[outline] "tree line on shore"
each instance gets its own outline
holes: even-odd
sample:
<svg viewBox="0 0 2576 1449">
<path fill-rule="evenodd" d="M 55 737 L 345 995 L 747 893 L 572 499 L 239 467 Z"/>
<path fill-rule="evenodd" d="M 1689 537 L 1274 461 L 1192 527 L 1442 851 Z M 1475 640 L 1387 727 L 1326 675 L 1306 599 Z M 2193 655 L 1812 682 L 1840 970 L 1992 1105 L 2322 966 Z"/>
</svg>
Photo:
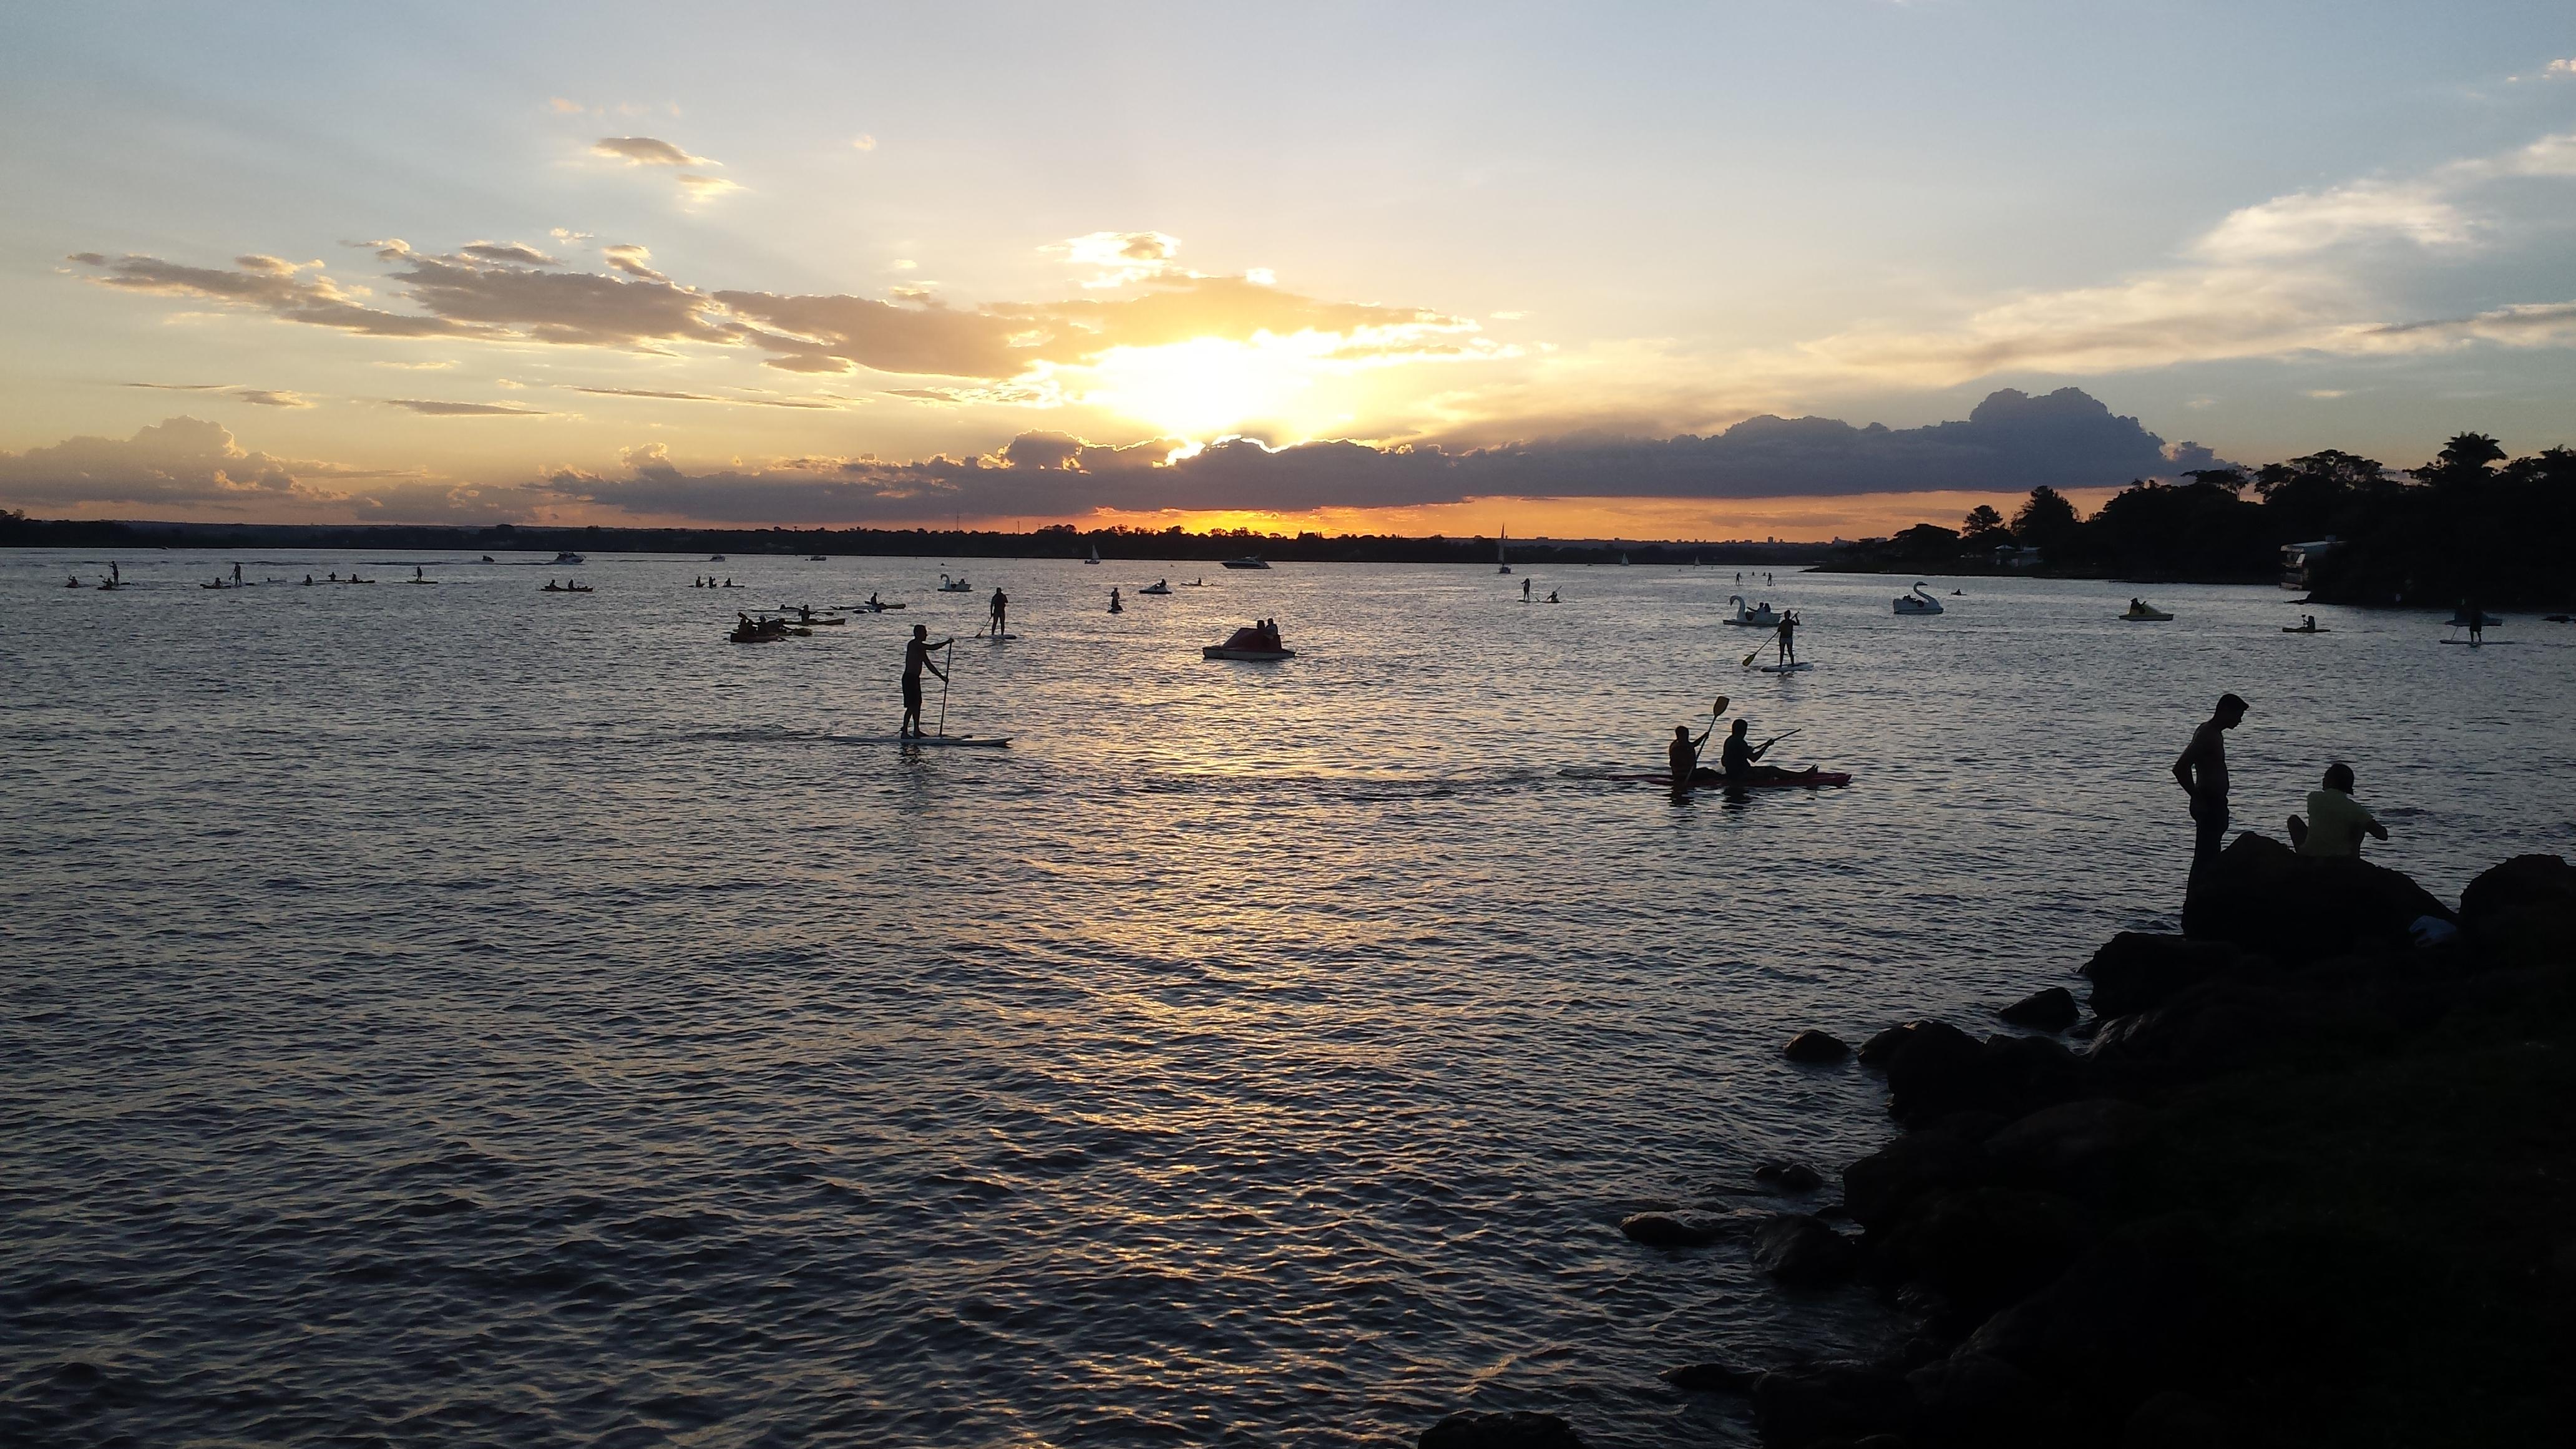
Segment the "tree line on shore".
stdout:
<svg viewBox="0 0 2576 1449">
<path fill-rule="evenodd" d="M 2087 518 L 2052 487 L 2036 487 L 2010 519 L 1988 504 L 1972 510 L 1956 530 L 1929 523 L 1846 549 L 1833 566 L 1871 571 L 1990 572 L 2033 567 L 2044 573 L 2192 582 L 2251 582 L 2277 579 L 2284 545 L 2335 540 L 2308 561 L 2307 584 L 2319 602 L 2367 604 L 2425 603 L 2554 604 L 2576 597 L 2576 453 L 2563 445 L 2514 459 L 2490 436 L 2465 432 L 2450 439 L 2433 462 L 2401 473 L 2371 459 L 2332 448 L 2260 467 L 2196 470 L 2177 482 L 2138 479 Z"/>
</svg>

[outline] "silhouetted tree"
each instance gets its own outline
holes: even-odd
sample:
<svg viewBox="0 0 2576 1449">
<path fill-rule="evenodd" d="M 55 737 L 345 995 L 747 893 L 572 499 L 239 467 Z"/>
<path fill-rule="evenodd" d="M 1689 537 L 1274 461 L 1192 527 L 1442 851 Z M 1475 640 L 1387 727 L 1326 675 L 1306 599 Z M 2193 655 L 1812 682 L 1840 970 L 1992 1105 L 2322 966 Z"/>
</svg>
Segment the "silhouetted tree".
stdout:
<svg viewBox="0 0 2576 1449">
<path fill-rule="evenodd" d="M 2002 515 L 1991 505 L 1979 504 L 1964 516 L 1960 539 L 1964 546 L 1974 549 L 1989 550 L 2012 542 L 2013 538 Z"/>
<path fill-rule="evenodd" d="M 2069 500 L 2048 485 L 2041 485 L 2034 488 L 2013 519 L 2011 527 L 2014 536 L 2024 545 L 2041 549 L 2044 553 L 2062 550 L 2074 541 L 2081 522 L 2078 512 Z"/>
<path fill-rule="evenodd" d="M 1899 558 L 1918 563 L 1943 562 L 1955 559 L 1960 551 L 1960 534 L 1929 522 L 1912 526 L 1895 534 L 1890 541 Z"/>
<path fill-rule="evenodd" d="M 2231 465 L 2225 468 L 2187 471 L 2183 476 L 2197 483 L 2220 488 L 2232 494 L 2240 494 L 2251 480 L 2244 470 Z"/>
</svg>

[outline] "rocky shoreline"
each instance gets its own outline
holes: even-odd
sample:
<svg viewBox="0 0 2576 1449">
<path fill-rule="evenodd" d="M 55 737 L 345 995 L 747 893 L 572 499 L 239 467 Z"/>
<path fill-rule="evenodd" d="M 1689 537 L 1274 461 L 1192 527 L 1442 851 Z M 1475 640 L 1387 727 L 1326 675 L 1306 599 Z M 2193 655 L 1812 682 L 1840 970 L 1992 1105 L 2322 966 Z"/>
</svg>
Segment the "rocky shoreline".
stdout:
<svg viewBox="0 0 2576 1449">
<path fill-rule="evenodd" d="M 2341 1444 L 2510 1444 L 2559 1438 L 2576 1406 L 2576 1119 L 2576 869 L 2556 855 L 2520 855 L 2477 876 L 2454 911 L 2400 873 L 2361 861 L 2299 857 L 2266 836 L 2240 835 L 2196 884 L 2179 935 L 2120 933 L 2081 968 L 2087 1002 L 2053 984 L 1995 1012 L 2007 1030 L 1978 1034 L 1938 1020 L 1885 1025 L 1854 1050 L 1825 1030 L 1802 1032 L 1783 1050 L 1810 1070 L 1882 1072 L 1900 1137 L 1829 1176 L 1799 1163 L 1767 1163 L 1758 1175 L 1771 1192 L 1814 1200 L 1808 1212 L 1641 1213 L 1620 1224 L 1644 1252 L 1741 1251 L 1787 1295 L 1873 1291 L 1911 1328 L 1901 1353 L 1886 1362 L 1700 1362 L 1665 1371 L 1672 1392 L 1740 1396 L 1771 1449 Z M 1580 1426 L 1554 1414 L 1458 1414 L 1422 1432 L 1421 1449 L 1555 1449 L 1581 1444 Z"/>
</svg>

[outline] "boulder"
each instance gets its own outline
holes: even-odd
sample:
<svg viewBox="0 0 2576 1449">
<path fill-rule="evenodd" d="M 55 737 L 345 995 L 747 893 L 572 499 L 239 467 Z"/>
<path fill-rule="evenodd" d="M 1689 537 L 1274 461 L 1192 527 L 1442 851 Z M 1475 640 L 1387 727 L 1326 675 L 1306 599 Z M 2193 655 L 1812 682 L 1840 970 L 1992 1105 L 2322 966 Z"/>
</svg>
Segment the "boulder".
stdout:
<svg viewBox="0 0 2576 1449">
<path fill-rule="evenodd" d="M 2008 1024 L 2050 1032 L 2062 1032 L 2079 1020 L 2080 1012 L 2072 993 L 2064 987 L 2050 987 L 2035 993 L 1999 1010 L 1999 1017 Z"/>
<path fill-rule="evenodd" d="M 1787 1060 L 1808 1064 L 1820 1064 L 1840 1062 L 1851 1055 L 1850 1046 L 1825 1031 L 1810 1029 L 1797 1033 L 1783 1049 Z"/>
<path fill-rule="evenodd" d="M 2209 1256 L 2182 1231 L 2157 1236 L 2131 1235 L 2090 1252 L 2045 1288 L 1991 1316 L 1970 1335 L 1963 1350 L 1996 1356 L 2039 1378 L 2073 1388 L 2085 1399 L 2136 1402 L 2163 1385 L 2200 1378 L 2210 1367 L 2202 1361 L 2223 1341 Z"/>
<path fill-rule="evenodd" d="M 1980 1046 L 1980 1069 L 1983 1080 L 1983 1095 L 1979 1105 L 2012 1117 L 2088 1094 L 2090 1088 L 2089 1063 L 2061 1042 L 2044 1038 L 2000 1034 L 1989 1038 Z"/>
<path fill-rule="evenodd" d="M 2034 1377 L 2005 1361 L 1986 1354 L 1962 1351 L 1923 1366 L 1906 1376 L 1919 1404 L 1916 1444 L 1974 1446 L 1979 1449 L 2028 1449 L 2065 1444 L 2070 1438 L 2067 1411 L 2058 1396 Z"/>
<path fill-rule="evenodd" d="M 1532 1412 L 1453 1413 L 1423 1432 L 1417 1439 L 1418 1449 L 1582 1449 L 1583 1441 L 1566 1420 L 1556 1415 Z"/>
<path fill-rule="evenodd" d="M 2232 1437 L 2226 1417 L 2214 1404 L 2182 1392 L 2169 1390 L 2148 1397 L 2125 1421 L 2117 1449 L 2228 1449 Z"/>
<path fill-rule="evenodd" d="M 1663 1371 L 1657 1377 L 1677 1388 L 1689 1391 L 1708 1391 L 1732 1393 L 1748 1393 L 1761 1372 L 1729 1364 L 1711 1361 L 1677 1366 Z"/>
<path fill-rule="evenodd" d="M 1875 1433 L 1902 1432 L 1914 1414 L 1913 1393 L 1904 1379 L 1895 1373 L 1858 1365 L 1823 1365 L 1804 1370 L 1765 1372 L 1754 1383 L 1751 1395 L 1758 1432 L 1768 1446 L 1806 1446 L 1828 1438 L 1854 1439 Z"/>
<path fill-rule="evenodd" d="M 1650 1211 L 1630 1215 L 1620 1221 L 1619 1230 L 1631 1240 L 1650 1246 L 1671 1248 L 1700 1246 L 1712 1242 L 1736 1229 L 1739 1225 L 1690 1214 Z"/>
<path fill-rule="evenodd" d="M 1865 1065 L 1881 1065 L 1909 1036 L 1917 1024 L 1909 1022 L 1881 1030 L 1867 1039 L 1857 1053 L 1859 1061 Z"/>
<path fill-rule="evenodd" d="M 1903 1121 L 1927 1121 L 1953 1109 L 1986 1106 L 1979 1047 L 1975 1039 L 1943 1022 L 1916 1022 L 1885 1058 L 1891 1113 Z"/>
<path fill-rule="evenodd" d="M 2097 1016 L 2110 1019 L 2161 1006 L 2187 988 L 2229 973 L 2259 969 L 2260 963 L 2248 963 L 2243 952 L 2227 942 L 2193 940 L 2177 935 L 2122 931 L 2097 951 L 2081 972 L 2091 983 L 2091 1004 Z"/>
<path fill-rule="evenodd" d="M 2301 857 L 2279 842 L 2251 831 L 2236 838 L 2217 858 L 2200 869 L 2183 909 L 2184 934 L 2194 939 L 2223 941 L 2292 961 L 2359 952 L 2402 952 L 2412 947 L 2414 922 L 2427 916 L 2455 924 L 2456 915 L 2403 873 L 2354 857 Z"/>
<path fill-rule="evenodd" d="M 1856 1267 L 1857 1247 L 1817 1217 L 1804 1214 L 1778 1214 L 1756 1227 L 1753 1236 L 1753 1261 L 1757 1267 L 1779 1281 L 1792 1286 L 1822 1286 L 1846 1281 Z"/>
<path fill-rule="evenodd" d="M 2115 1098 L 2093 1097 L 2063 1103 L 2034 1112 L 1993 1133 L 1983 1145 L 1998 1181 L 2083 1196 L 2105 1186 L 2120 1157 L 2142 1137 L 2153 1116 L 2144 1108 Z"/>
<path fill-rule="evenodd" d="M 1925 1281 L 1960 1310 L 1974 1315 L 1989 1312 L 2042 1288 L 2064 1271 L 2085 1247 L 2090 1235 L 2083 1212 L 2070 1198 L 2054 1193 L 2001 1186 L 1930 1192 L 1916 1202 L 1887 1235 L 1883 1261 L 1896 1272 Z"/>
<path fill-rule="evenodd" d="M 2526 854 L 2510 859 L 2481 873 L 2462 894 L 2460 916 L 2478 944 L 2511 965 L 2532 966 L 2576 959 L 2576 868 L 2557 855 Z"/>
<path fill-rule="evenodd" d="M 1947 1132 L 1923 1131 L 1908 1134 L 1846 1167 L 1843 1172 L 1845 1206 L 1853 1218 L 1872 1230 L 1891 1225 L 1916 1199 L 1934 1190 L 1978 1185 L 1990 1171 L 1982 1148 Z"/>
<path fill-rule="evenodd" d="M 2095 1061 L 2133 1073 L 2139 1068 L 2152 1068 L 2168 1077 L 2197 1078 L 2280 1057 L 2296 1042 L 2320 1033 L 2341 1004 L 2312 998 L 2295 998 L 2229 981 L 2201 986 L 2156 1009 L 2126 1016 L 2109 1023 L 2091 1046 Z"/>
<path fill-rule="evenodd" d="M 1813 1168 L 1801 1163 L 1785 1161 L 1767 1161 L 1756 1167 L 1753 1174 L 1755 1180 L 1779 1191 L 1791 1193 L 1803 1193 L 1813 1191 L 1822 1185 L 1821 1175 Z"/>
</svg>

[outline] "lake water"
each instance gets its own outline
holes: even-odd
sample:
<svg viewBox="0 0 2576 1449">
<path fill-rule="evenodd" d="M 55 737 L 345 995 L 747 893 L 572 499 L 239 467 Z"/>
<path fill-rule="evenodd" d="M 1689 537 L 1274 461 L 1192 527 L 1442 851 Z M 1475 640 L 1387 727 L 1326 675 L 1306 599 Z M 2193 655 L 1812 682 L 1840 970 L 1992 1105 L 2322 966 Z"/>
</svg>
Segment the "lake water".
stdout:
<svg viewBox="0 0 2576 1449">
<path fill-rule="evenodd" d="M 199 590 L 230 554 L 118 553 L 130 591 L 64 590 L 106 554 L 0 553 L 0 990 L 0 1437 L 16 1442 L 759 1444 L 1387 1443 L 1463 1406 L 1564 1411 L 1597 1446 L 1745 1440 L 1736 1405 L 1666 1391 L 1655 1371 L 1694 1358 L 1868 1351 L 1891 1330 L 1861 1295 L 1782 1299 L 1728 1246 L 1666 1254 L 1621 1239 L 1619 1217 L 1661 1203 L 1730 1204 L 1771 1156 L 1835 1167 L 1888 1134 L 1873 1078 L 1778 1059 L 1798 1027 L 1858 1035 L 1913 1013 L 1972 1015 L 2069 975 L 2115 929 L 2173 923 L 2190 831 L 2168 764 L 2222 689 L 2254 703 L 2233 750 L 2239 823 L 2276 832 L 2329 758 L 2349 758 L 2394 840 L 2371 851 L 2449 898 L 2486 863 L 2576 845 L 2576 629 L 2516 617 L 2482 650 L 2446 646 L 2439 614 L 2314 610 L 2334 633 L 2298 638 L 2279 590 L 2156 587 L 2172 624 L 2119 623 L 2128 585 L 1974 579 L 1940 618 L 1894 617 L 1895 579 L 1609 567 L 1535 570 L 1542 606 L 1483 569 L 1291 565 L 1137 598 L 1136 586 L 1201 567 L 1008 561 L 597 558 L 580 569 L 391 553 L 241 555 L 253 580 L 364 570 L 378 585 Z M 1660 769 L 1665 739 L 1724 692 L 1787 762 L 1853 771 L 1850 789 L 1684 797 L 1580 773 Z M 1012 736 L 1008 751 L 914 752 L 853 742 L 893 730 L 902 634 L 972 635 L 998 581 L 1020 641 L 957 641 L 947 728 Z M 911 608 L 757 648 L 723 642 L 738 607 L 852 603 L 874 590 Z M 1736 591 L 1800 609 L 1803 677 L 1743 671 L 1758 634 L 1717 622 Z M 1202 662 L 1198 648 L 1267 615 L 1301 656 L 1276 665 Z M 596 593 L 538 592 L 576 572 Z"/>
</svg>

